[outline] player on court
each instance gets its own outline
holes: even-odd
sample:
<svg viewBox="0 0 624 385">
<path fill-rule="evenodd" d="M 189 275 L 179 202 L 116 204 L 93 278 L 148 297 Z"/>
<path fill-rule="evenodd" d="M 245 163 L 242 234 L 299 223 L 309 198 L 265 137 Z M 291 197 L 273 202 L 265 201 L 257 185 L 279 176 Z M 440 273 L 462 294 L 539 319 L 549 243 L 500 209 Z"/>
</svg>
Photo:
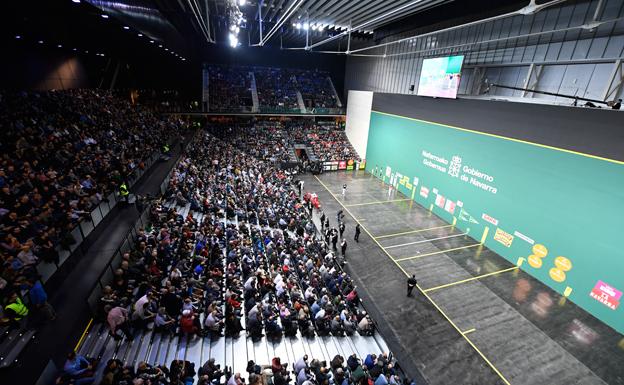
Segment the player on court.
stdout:
<svg viewBox="0 0 624 385">
<path fill-rule="evenodd" d="M 346 184 L 343 184 L 342 191 L 342 197 L 345 198 L 347 186 Z"/>
</svg>

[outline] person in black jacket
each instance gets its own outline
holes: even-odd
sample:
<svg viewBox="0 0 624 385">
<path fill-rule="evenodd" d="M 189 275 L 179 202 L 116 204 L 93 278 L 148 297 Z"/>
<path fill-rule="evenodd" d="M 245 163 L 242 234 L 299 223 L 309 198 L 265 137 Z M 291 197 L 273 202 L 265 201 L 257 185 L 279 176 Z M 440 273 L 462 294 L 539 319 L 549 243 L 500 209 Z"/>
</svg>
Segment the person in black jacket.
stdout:
<svg viewBox="0 0 624 385">
<path fill-rule="evenodd" d="M 407 281 L 407 296 L 411 296 L 412 292 L 414 288 L 417 285 L 417 281 L 414 274 Z"/>
</svg>

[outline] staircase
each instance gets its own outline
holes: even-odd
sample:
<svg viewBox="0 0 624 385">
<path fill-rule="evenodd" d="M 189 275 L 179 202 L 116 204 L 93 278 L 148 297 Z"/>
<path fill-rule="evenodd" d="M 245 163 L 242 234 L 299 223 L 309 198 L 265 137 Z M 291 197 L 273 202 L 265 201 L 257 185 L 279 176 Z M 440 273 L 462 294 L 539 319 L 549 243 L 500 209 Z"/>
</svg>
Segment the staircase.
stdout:
<svg viewBox="0 0 624 385">
<path fill-rule="evenodd" d="M 298 89 L 296 92 L 297 100 L 301 113 L 306 113 L 307 111 L 302 95 Z"/>
<path fill-rule="evenodd" d="M 339 108 L 343 107 L 343 106 L 342 102 L 341 102 L 337 92 L 330 77 L 328 75 L 327 80 L 329 83 L 331 89 L 336 99 L 337 105 Z"/>
<path fill-rule="evenodd" d="M 305 149 L 309 159 L 311 162 L 315 162 L 319 160 L 318 159 L 311 146 L 306 146 Z"/>
<path fill-rule="evenodd" d="M 253 71 L 249 72 L 249 73 L 251 81 L 251 90 L 253 106 L 252 107 L 252 112 L 259 112 L 259 100 L 256 81 Z"/>
</svg>

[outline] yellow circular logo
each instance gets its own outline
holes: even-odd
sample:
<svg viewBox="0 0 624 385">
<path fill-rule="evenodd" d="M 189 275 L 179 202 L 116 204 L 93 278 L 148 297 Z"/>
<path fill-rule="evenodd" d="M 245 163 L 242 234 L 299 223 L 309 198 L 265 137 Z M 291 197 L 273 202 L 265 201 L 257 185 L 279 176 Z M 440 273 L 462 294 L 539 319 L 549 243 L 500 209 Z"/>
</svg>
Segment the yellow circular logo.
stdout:
<svg viewBox="0 0 624 385">
<path fill-rule="evenodd" d="M 537 244 L 532 247 L 533 254 L 540 258 L 544 258 L 548 253 L 548 251 L 546 247 L 544 245 L 540 244 Z"/>
<path fill-rule="evenodd" d="M 537 268 L 541 268 L 542 264 L 542 260 L 538 257 L 535 255 L 530 255 L 528 258 L 528 263 L 533 267 L 537 269 Z"/>
<path fill-rule="evenodd" d="M 564 272 L 557 268 L 551 268 L 549 272 L 550 277 L 555 281 L 558 282 L 562 282 L 566 279 L 566 275 Z"/>
<path fill-rule="evenodd" d="M 555 260 L 554 263 L 559 269 L 565 272 L 565 271 L 569 271 L 572 267 L 571 261 L 567 258 L 562 256 L 558 256 Z"/>
</svg>

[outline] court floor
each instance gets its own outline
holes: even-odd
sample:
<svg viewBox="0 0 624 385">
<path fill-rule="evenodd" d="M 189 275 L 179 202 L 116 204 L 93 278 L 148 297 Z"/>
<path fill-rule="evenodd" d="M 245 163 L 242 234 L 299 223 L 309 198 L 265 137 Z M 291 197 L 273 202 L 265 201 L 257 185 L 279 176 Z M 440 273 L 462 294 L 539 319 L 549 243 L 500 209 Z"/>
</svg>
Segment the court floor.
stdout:
<svg viewBox="0 0 624 385">
<path fill-rule="evenodd" d="M 348 269 L 360 286 L 360 292 L 379 324 L 389 345 L 408 371 L 430 384 L 624 384 L 624 337 L 597 319 L 455 227 L 363 171 L 325 173 L 319 176 L 303 175 L 305 191 L 317 193 L 332 227 L 336 225 L 336 212 L 341 209 L 345 212 Z M 405 297 L 406 277 L 416 273 L 419 289 L 413 298 Z M 356 221 L 363 228 L 359 244 L 352 240 Z M 345 197 L 340 194 L 344 183 L 349 186 Z"/>
</svg>

